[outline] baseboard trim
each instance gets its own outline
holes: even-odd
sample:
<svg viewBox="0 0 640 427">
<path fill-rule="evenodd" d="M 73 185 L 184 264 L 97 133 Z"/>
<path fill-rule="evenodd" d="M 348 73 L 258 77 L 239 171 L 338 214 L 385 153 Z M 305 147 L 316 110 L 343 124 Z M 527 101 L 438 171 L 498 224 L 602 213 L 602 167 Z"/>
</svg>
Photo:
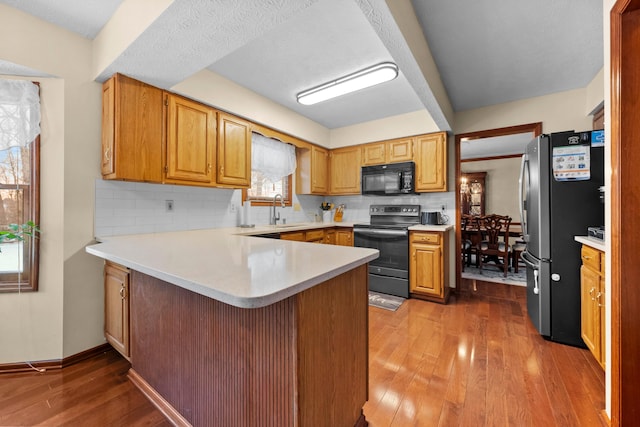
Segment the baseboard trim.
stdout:
<svg viewBox="0 0 640 427">
<path fill-rule="evenodd" d="M 186 419 L 148 383 L 132 368 L 128 372 L 128 378 L 147 398 L 159 411 L 163 413 L 168 420 L 175 426 L 180 427 L 192 427 L 191 423 Z"/>
<path fill-rule="evenodd" d="M 33 371 L 35 367 L 36 370 L 45 369 L 45 370 L 58 369 L 72 365 L 79 362 L 96 356 L 112 349 L 108 342 L 95 347 L 61 359 L 38 361 L 28 363 L 26 362 L 0 364 L 0 374 Z"/>
</svg>

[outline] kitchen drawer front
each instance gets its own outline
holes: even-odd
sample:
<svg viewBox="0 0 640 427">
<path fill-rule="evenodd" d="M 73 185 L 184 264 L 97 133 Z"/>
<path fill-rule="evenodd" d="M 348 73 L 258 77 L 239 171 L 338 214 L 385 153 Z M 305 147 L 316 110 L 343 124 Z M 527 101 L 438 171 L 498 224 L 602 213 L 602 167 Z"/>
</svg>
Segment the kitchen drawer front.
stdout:
<svg viewBox="0 0 640 427">
<path fill-rule="evenodd" d="M 583 265 L 597 272 L 601 272 L 601 254 L 598 250 L 583 244 L 581 251 L 581 257 Z"/>
<path fill-rule="evenodd" d="M 440 244 L 441 235 L 438 233 L 413 232 L 411 235 L 411 241 L 418 243 L 425 243 Z"/>
<path fill-rule="evenodd" d="M 306 241 L 320 241 L 324 240 L 324 229 L 319 229 L 317 230 L 312 230 L 306 231 Z"/>
</svg>

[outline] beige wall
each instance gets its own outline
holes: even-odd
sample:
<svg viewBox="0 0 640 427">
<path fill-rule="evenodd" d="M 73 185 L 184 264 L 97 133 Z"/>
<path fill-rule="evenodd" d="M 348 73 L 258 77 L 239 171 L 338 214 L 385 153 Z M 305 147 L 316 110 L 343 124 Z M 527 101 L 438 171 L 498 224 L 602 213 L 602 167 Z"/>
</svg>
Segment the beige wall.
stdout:
<svg viewBox="0 0 640 427">
<path fill-rule="evenodd" d="M 574 90 L 486 107 L 457 113 L 455 119 L 455 125 L 454 129 L 456 134 L 517 125 L 535 122 L 543 122 L 543 133 L 564 131 L 573 129 L 578 131 L 591 129 L 593 119 L 586 114 L 587 92 L 586 88 Z"/>
<path fill-rule="evenodd" d="M 94 180 L 99 174 L 100 108 L 100 85 L 91 80 L 91 42 L 70 32 L 63 30 L 6 6 L 0 4 L 0 38 L 4 41 L 0 50 L 0 59 L 49 74 L 54 78 L 31 78 L 41 82 L 41 103 L 43 112 L 41 143 L 41 230 L 40 290 L 36 293 L 0 294 L 0 363 L 19 362 L 29 360 L 59 359 L 104 343 L 102 314 L 103 298 L 100 260 L 85 253 L 83 248 L 93 239 Z"/>
<path fill-rule="evenodd" d="M 485 185 L 485 211 L 488 215 L 492 213 L 511 216 L 513 222 L 520 222 L 518 194 L 518 184 L 520 165 L 520 157 L 512 158 L 474 161 L 461 163 L 461 168 L 462 172 L 486 172 Z"/>
</svg>

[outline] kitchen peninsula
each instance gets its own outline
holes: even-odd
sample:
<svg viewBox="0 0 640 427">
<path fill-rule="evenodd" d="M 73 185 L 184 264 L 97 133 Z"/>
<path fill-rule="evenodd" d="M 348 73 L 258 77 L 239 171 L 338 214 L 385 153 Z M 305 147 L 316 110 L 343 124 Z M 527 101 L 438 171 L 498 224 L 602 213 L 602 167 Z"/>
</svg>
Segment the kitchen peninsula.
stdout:
<svg viewBox="0 0 640 427">
<path fill-rule="evenodd" d="M 249 233 L 240 229 L 216 229 L 111 237 L 101 243 L 87 247 L 86 251 L 129 270 L 128 293 L 121 292 L 122 299 L 128 298 L 130 333 L 130 379 L 177 425 L 353 426 L 367 425 L 361 409 L 367 399 L 368 359 L 367 263 L 379 256 L 376 250 L 269 239 L 238 234 Z"/>
</svg>

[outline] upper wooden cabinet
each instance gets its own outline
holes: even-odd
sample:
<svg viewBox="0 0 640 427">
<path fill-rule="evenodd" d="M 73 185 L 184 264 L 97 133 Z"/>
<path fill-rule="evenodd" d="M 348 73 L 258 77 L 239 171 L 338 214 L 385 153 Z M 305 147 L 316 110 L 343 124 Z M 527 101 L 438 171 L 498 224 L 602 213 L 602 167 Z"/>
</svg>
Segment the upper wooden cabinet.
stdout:
<svg viewBox="0 0 640 427">
<path fill-rule="evenodd" d="M 231 186 L 235 188 L 243 187 L 248 189 L 251 185 L 251 128 L 250 123 L 227 113 L 218 112 L 218 138 L 217 161 L 217 183 Z"/>
<path fill-rule="evenodd" d="M 164 121 L 163 116 L 163 93 L 161 89 L 143 83 L 120 74 L 116 74 L 103 84 L 102 105 L 102 151 L 101 168 L 103 178 L 153 182 L 162 182 L 162 150 Z"/>
<path fill-rule="evenodd" d="M 335 195 L 352 194 L 359 194 L 361 190 L 360 185 L 361 171 L 360 167 L 361 161 L 361 148 L 357 146 L 352 146 L 331 150 L 329 167 L 330 173 L 330 193 Z"/>
<path fill-rule="evenodd" d="M 447 170 L 447 146 L 446 142 L 447 136 L 446 132 L 441 132 L 417 136 L 414 141 L 416 154 L 414 160 L 416 164 L 416 175 L 415 188 L 416 192 L 443 192 L 447 190 L 447 184 L 446 180 Z"/>
<path fill-rule="evenodd" d="M 413 160 L 413 138 L 410 137 L 391 140 L 362 145 L 362 166 L 409 161 Z"/>
<path fill-rule="evenodd" d="M 210 184 L 215 183 L 212 167 L 215 163 L 216 125 L 216 111 L 212 108 L 186 98 L 167 93 L 167 147 L 166 178 L 167 182 L 180 182 L 184 181 Z"/>
<path fill-rule="evenodd" d="M 296 194 L 319 194 L 323 195 L 327 193 L 329 188 L 328 183 L 328 161 L 329 151 L 319 146 L 312 145 L 308 148 L 298 148 L 296 151 L 297 160 L 296 177 Z"/>
<path fill-rule="evenodd" d="M 103 178 L 162 183 L 173 183 L 191 185 L 249 188 L 251 180 L 251 123 L 193 100 L 171 93 L 119 74 L 115 75 L 103 84 L 102 131 L 102 152 L 101 167 Z"/>
</svg>

